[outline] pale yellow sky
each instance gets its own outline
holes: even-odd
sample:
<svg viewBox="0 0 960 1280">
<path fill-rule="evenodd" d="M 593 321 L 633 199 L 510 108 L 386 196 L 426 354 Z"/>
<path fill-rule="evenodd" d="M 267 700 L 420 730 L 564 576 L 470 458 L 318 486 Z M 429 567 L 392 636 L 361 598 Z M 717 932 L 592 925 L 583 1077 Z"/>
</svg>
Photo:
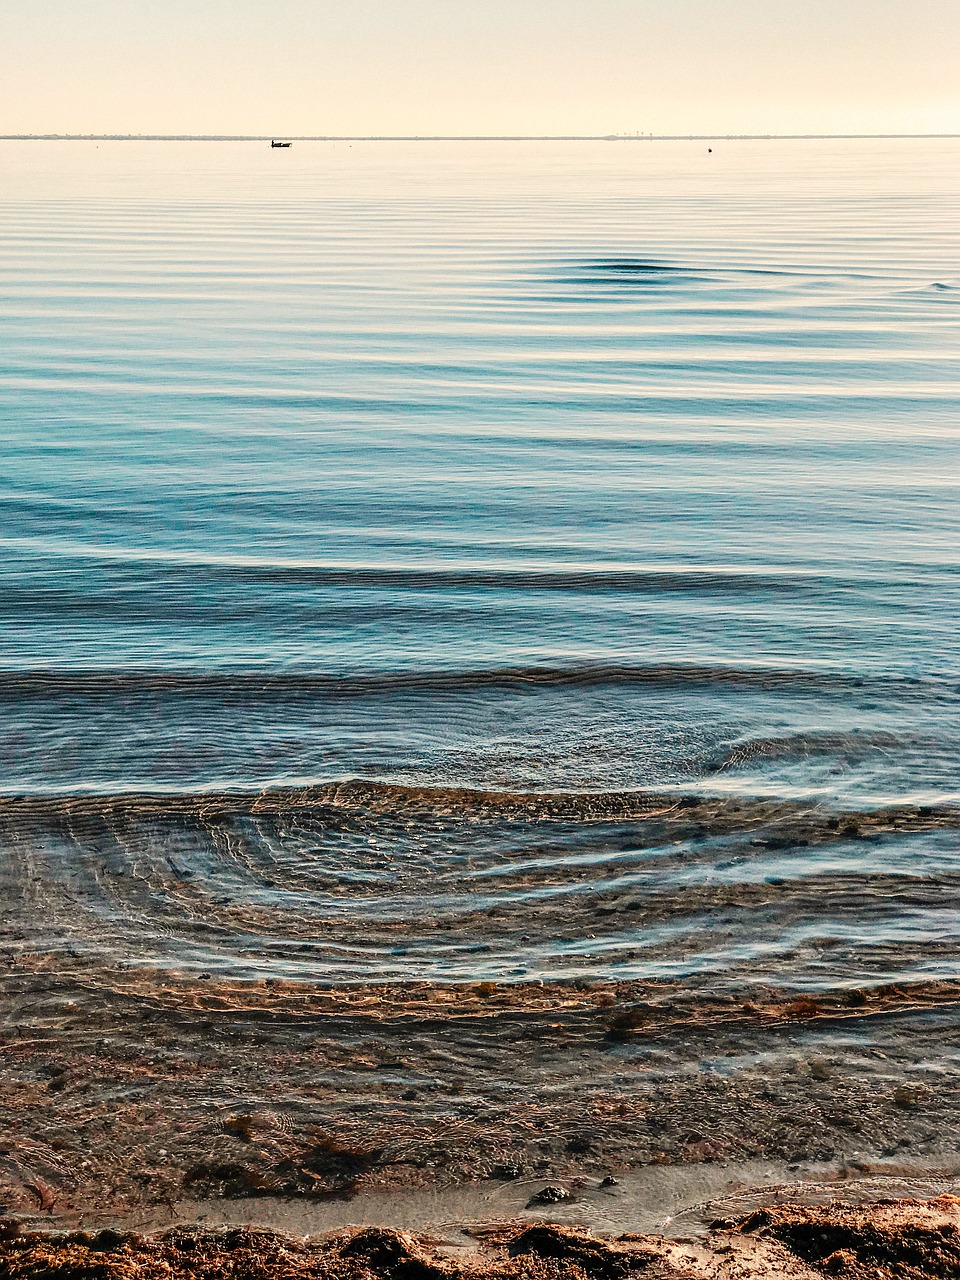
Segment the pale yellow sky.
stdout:
<svg viewBox="0 0 960 1280">
<path fill-rule="evenodd" d="M 113 0 L 0 0 L 0 132 L 384 134 L 843 132 L 960 132 L 960 0 L 545 0 Z"/>
</svg>

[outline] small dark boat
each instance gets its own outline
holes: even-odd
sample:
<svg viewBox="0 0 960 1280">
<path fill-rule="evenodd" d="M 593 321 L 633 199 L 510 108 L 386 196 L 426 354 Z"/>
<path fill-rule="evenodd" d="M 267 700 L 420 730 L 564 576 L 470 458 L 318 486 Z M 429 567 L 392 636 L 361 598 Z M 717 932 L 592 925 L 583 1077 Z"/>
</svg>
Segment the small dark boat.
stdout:
<svg viewBox="0 0 960 1280">
<path fill-rule="evenodd" d="M 292 144 L 288 141 L 271 140 L 271 148 L 289 148 Z"/>
</svg>

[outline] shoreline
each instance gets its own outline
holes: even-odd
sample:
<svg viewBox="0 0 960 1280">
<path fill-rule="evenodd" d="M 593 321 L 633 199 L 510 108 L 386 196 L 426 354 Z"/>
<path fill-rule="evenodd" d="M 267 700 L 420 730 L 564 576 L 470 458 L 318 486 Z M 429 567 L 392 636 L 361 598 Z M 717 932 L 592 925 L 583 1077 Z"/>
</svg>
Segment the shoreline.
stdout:
<svg viewBox="0 0 960 1280">
<path fill-rule="evenodd" d="M 542 1200 L 544 1178 L 461 1183 L 442 1186 L 361 1191 L 349 1197 L 329 1198 L 256 1196 L 185 1201 L 115 1213 L 90 1211 L 60 1216 L 38 1213 L 19 1216 L 25 1228 L 43 1231 L 112 1231 L 154 1235 L 177 1228 L 219 1232 L 240 1229 L 275 1231 L 294 1238 L 311 1239 L 369 1227 L 416 1233 L 461 1250 L 498 1229 L 544 1222 L 610 1239 L 623 1234 L 654 1234 L 677 1241 L 706 1238 L 715 1220 L 738 1220 L 758 1210 L 785 1204 L 815 1208 L 839 1204 L 864 1207 L 897 1198 L 924 1200 L 960 1194 L 960 1152 L 945 1152 L 939 1161 L 932 1157 L 913 1166 L 892 1160 L 838 1162 L 801 1168 L 771 1161 L 747 1161 L 739 1164 L 653 1165 L 621 1172 L 619 1178 L 566 1177 L 559 1188 L 568 1197 L 551 1205 Z"/>
<path fill-rule="evenodd" d="M 623 1280 L 638 1273 L 651 1280 L 809 1280 L 839 1273 L 851 1280 L 869 1280 L 890 1275 L 906 1280 L 954 1277 L 960 1268 L 960 1200 L 948 1193 L 926 1199 L 888 1199 L 860 1205 L 834 1201 L 821 1207 L 779 1202 L 737 1218 L 716 1218 L 698 1238 L 674 1240 L 660 1235 L 625 1233 L 611 1238 L 546 1222 L 464 1226 L 459 1241 L 373 1226 L 304 1238 L 256 1228 L 208 1230 L 180 1226 L 152 1236 L 106 1229 L 59 1234 L 32 1231 L 14 1222 L 0 1222 L 0 1267 L 9 1280 L 56 1276 L 61 1280 L 107 1280 L 181 1276 L 202 1280 L 322 1277 L 326 1280 L 475 1280 Z"/>
</svg>

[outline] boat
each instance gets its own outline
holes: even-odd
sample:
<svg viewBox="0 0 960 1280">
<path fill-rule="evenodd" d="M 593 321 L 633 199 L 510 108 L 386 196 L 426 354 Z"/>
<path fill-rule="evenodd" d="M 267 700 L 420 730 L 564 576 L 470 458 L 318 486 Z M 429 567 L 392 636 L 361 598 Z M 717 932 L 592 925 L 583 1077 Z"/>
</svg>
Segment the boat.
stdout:
<svg viewBox="0 0 960 1280">
<path fill-rule="evenodd" d="M 271 148 L 288 148 L 292 145 L 289 141 L 285 141 L 271 140 Z"/>
</svg>

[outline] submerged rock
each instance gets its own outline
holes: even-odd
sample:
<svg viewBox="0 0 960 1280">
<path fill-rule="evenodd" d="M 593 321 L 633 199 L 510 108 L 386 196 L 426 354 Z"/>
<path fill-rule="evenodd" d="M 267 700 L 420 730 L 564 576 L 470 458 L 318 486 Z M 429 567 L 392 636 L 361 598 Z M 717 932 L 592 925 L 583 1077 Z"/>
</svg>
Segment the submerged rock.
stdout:
<svg viewBox="0 0 960 1280">
<path fill-rule="evenodd" d="M 527 1203 L 527 1207 L 558 1204 L 571 1199 L 571 1192 L 559 1186 L 548 1186 L 533 1194 Z"/>
</svg>

